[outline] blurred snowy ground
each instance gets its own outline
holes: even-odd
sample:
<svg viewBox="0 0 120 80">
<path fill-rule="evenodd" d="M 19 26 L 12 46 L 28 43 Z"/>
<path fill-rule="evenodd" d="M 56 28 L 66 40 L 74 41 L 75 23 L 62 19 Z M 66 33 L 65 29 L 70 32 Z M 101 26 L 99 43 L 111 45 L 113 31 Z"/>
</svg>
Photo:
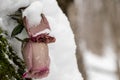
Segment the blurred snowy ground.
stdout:
<svg viewBox="0 0 120 80">
<path fill-rule="evenodd" d="M 104 50 L 104 55 L 101 57 L 98 56 L 93 54 L 92 52 L 85 49 L 85 47 L 81 49 L 84 50 L 83 53 L 84 60 L 86 68 L 86 69 L 88 76 L 88 80 L 117 80 L 116 69 L 116 56 L 115 56 L 113 48 L 112 48 L 108 46 L 108 48 L 107 46 Z"/>
</svg>

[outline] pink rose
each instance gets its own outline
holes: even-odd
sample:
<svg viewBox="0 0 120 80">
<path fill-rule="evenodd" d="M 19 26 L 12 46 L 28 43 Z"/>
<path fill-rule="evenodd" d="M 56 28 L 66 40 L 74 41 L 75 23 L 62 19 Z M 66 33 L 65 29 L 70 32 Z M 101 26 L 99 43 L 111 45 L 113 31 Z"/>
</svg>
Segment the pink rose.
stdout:
<svg viewBox="0 0 120 80">
<path fill-rule="evenodd" d="M 26 78 L 40 78 L 40 79 L 48 76 L 49 72 L 49 67 L 50 63 L 49 52 L 47 44 L 50 43 L 55 42 L 55 38 L 48 35 L 50 34 L 46 33 L 40 34 L 36 36 L 33 36 L 37 33 L 46 29 L 49 29 L 50 31 L 50 27 L 48 22 L 45 16 L 44 15 L 44 14 L 41 15 L 42 19 L 43 20 L 41 20 L 39 25 L 31 27 L 30 26 L 26 17 L 24 17 L 23 22 L 24 24 L 29 37 L 27 42 L 25 43 L 23 43 L 22 49 L 23 57 L 25 61 L 27 68 L 28 71 L 23 74 L 23 77 Z"/>
<path fill-rule="evenodd" d="M 48 76 L 49 72 L 49 68 L 50 60 L 48 52 L 49 54 L 48 49 L 48 47 L 46 43 L 38 43 L 30 41 L 26 43 L 25 44 L 23 48 L 23 57 L 25 61 L 28 71 L 23 74 L 23 77 L 26 78 L 43 78 Z"/>
</svg>

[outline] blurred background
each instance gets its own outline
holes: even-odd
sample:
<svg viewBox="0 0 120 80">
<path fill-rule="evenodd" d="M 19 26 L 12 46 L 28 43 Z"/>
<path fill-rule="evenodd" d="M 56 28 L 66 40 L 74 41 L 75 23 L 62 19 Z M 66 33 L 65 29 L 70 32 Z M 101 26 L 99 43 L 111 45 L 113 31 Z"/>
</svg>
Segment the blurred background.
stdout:
<svg viewBox="0 0 120 80">
<path fill-rule="evenodd" d="M 79 69 L 82 74 L 82 75 L 84 78 L 84 80 L 120 80 L 120 0 L 57 0 L 59 5 L 63 11 L 68 17 L 73 31 L 75 36 L 76 46 L 77 44 L 76 55 Z"/>
</svg>

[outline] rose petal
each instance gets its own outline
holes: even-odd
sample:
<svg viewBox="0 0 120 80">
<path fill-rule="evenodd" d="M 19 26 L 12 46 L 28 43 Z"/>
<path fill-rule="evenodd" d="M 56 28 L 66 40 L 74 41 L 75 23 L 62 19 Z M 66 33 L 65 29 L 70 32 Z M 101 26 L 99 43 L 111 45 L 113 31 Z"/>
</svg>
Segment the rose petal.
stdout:
<svg viewBox="0 0 120 80">
<path fill-rule="evenodd" d="M 48 76 L 49 72 L 49 68 L 50 60 L 48 52 L 48 47 L 46 43 L 37 43 L 29 41 L 28 44 L 27 42 L 23 50 L 23 54 L 27 68 L 29 71 L 23 74 L 23 77 L 26 78 L 43 78 Z"/>
</svg>

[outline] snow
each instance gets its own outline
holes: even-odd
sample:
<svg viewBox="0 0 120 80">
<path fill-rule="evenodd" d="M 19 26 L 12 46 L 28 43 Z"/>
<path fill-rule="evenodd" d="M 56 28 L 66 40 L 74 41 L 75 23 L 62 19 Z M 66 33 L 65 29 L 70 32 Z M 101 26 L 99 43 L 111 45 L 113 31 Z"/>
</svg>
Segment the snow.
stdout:
<svg viewBox="0 0 120 80">
<path fill-rule="evenodd" d="M 20 7 L 26 6 L 29 5 L 29 1 L 27 0 L 19 0 L 21 1 L 15 0 L 0 0 L 0 17 L 1 17 L 5 16 L 14 12 Z"/>
<path fill-rule="evenodd" d="M 23 17 L 27 16 L 26 17 L 30 26 L 29 27 L 35 26 L 34 27 L 40 24 L 41 19 L 42 19 L 41 15 L 43 12 L 43 4 L 39 1 L 34 1 L 34 2 L 30 4 L 30 6 L 26 8 L 23 12 Z M 40 32 L 35 34 L 34 36 L 36 36 L 42 33 L 50 33 L 50 30 L 48 29 L 46 29 Z"/>
<path fill-rule="evenodd" d="M 103 57 L 100 57 L 96 56 L 93 54 L 89 52 L 86 52 L 88 53 L 84 55 L 87 68 L 89 76 L 89 80 L 117 80 L 117 75 L 115 74 L 116 68 L 116 57 L 112 48 L 108 47 L 107 47 L 104 52 L 104 53 Z"/>
<path fill-rule="evenodd" d="M 104 50 L 103 54 L 104 52 L 104 55 L 100 57 L 101 56 L 94 55 L 94 53 L 90 52 L 92 51 L 87 50 L 87 48 L 85 44 L 85 42 L 82 42 L 80 45 L 81 48 L 83 53 L 82 52 L 84 59 L 84 61 L 86 69 L 88 76 L 88 80 L 119 80 L 117 79 L 116 70 L 116 66 L 117 68 L 116 63 L 116 57 L 114 49 L 109 45 L 105 46 Z"/>
<path fill-rule="evenodd" d="M 3 5 L 2 7 L 0 2 L 0 9 L 1 7 L 2 9 L 0 11 L 0 17 L 2 17 L 3 21 L 3 23 L 6 27 L 9 33 L 11 33 L 12 29 L 18 24 L 14 22 L 16 21 L 10 20 L 10 19 L 7 15 L 11 14 L 12 13 L 20 7 L 28 5 L 31 3 L 33 3 L 25 10 L 24 14 L 27 16 L 34 14 L 33 16 L 29 17 L 28 17 L 31 23 L 32 22 L 34 22 L 34 20 L 36 24 L 38 19 L 39 20 L 41 19 L 39 18 L 34 18 L 38 16 L 39 17 L 39 15 L 41 12 L 45 14 L 46 18 L 47 18 L 51 28 L 51 32 L 50 35 L 52 35 L 56 38 L 56 42 L 51 44 L 49 44 L 49 53 L 51 60 L 50 71 L 51 69 L 49 76 L 40 80 L 83 80 L 81 75 L 79 71 L 78 70 L 76 58 L 75 53 L 76 47 L 74 39 L 74 36 L 72 31 L 70 27 L 70 24 L 67 18 L 63 13 L 59 7 L 56 1 L 57 0 L 39 0 L 41 2 L 38 2 L 38 0 L 20 0 L 21 1 L 15 0 L 5 0 L 1 2 L 4 4 L 4 8 Z M 10 41 L 13 46 L 20 55 L 21 53 L 21 43 L 20 43 L 14 39 L 11 39 Z M 22 38 L 27 37 L 25 36 L 26 34 L 24 30 L 20 35 L 17 35 Z M 33 12 L 34 10 L 36 13 L 35 15 Z M 40 79 L 36 79 L 34 80 L 38 80 Z M 32 20 L 31 18 L 33 18 L 33 21 Z M 33 23 L 32 24 L 33 26 Z"/>
<path fill-rule="evenodd" d="M 50 30 L 48 29 L 46 29 L 42 31 L 35 34 L 34 36 L 36 36 L 43 33 L 50 33 Z"/>
<path fill-rule="evenodd" d="M 39 25 L 41 19 L 41 15 L 40 15 L 42 12 L 43 6 L 41 2 L 40 1 L 36 1 L 32 3 L 32 5 L 31 3 L 29 7 L 25 9 L 23 13 L 23 18 L 25 15 L 28 20 L 29 25 L 30 23 L 30 27 L 33 26 Z"/>
<path fill-rule="evenodd" d="M 115 61 L 116 58 L 114 53 L 111 48 L 108 47 L 105 51 L 104 56 L 102 57 L 97 56 L 93 54 L 89 51 L 86 51 L 84 55 L 85 57 L 86 55 L 85 59 L 87 60 L 85 60 L 87 65 L 90 65 L 98 68 L 102 68 L 103 70 L 114 71 L 116 70 L 116 68 L 115 64 L 116 66 Z M 93 58 L 92 59 L 92 57 L 93 57 Z M 93 65 L 93 63 L 94 63 L 94 64 Z M 112 64 L 114 65 L 111 65 Z M 104 65 L 104 66 L 103 67 L 103 65 Z"/>
<path fill-rule="evenodd" d="M 92 71 L 89 71 L 88 74 L 90 74 L 88 78 L 90 79 L 88 80 L 118 80 L 116 75 L 114 74 L 106 74 Z"/>
<path fill-rule="evenodd" d="M 2 18 L 0 18 L 0 27 L 1 29 L 3 25 Z"/>
</svg>

